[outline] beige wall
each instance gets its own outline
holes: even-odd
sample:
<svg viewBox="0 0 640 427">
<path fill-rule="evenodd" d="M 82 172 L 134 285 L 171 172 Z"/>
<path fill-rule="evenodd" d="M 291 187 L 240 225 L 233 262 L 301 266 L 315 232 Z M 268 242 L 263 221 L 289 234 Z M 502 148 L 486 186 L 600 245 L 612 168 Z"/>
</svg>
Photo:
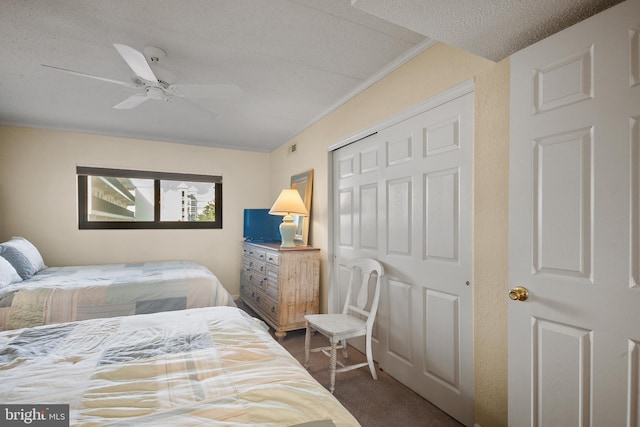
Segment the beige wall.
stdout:
<svg viewBox="0 0 640 427">
<path fill-rule="evenodd" d="M 509 109 L 509 60 L 497 64 L 440 43 L 438 43 L 409 62 L 335 111 L 311 126 L 272 152 L 270 156 L 271 198 L 275 199 L 280 189 L 288 186 L 291 175 L 313 168 L 315 173 L 312 208 L 311 244 L 321 249 L 322 258 L 321 279 L 321 311 L 327 311 L 329 238 L 328 223 L 330 207 L 328 181 L 329 160 L 328 147 L 376 124 L 393 115 L 470 79 L 475 79 L 474 210 L 474 304 L 476 408 L 475 421 L 484 427 L 507 425 L 507 309 L 505 293 L 507 285 L 508 133 Z M 287 149 L 293 143 L 297 143 L 297 152 L 289 155 Z"/>
<path fill-rule="evenodd" d="M 45 261 L 49 266 L 173 259 L 189 259 L 197 261 L 211 268 L 232 295 L 239 294 L 243 209 L 269 207 L 272 201 L 268 194 L 269 185 L 268 154 L 259 153 L 65 132 L 9 127 L 0 127 L 0 242 L 14 235 L 21 235 L 32 241 L 41 251 Z M 78 230 L 76 183 L 76 165 L 200 174 L 218 174 L 223 176 L 223 229 L 191 230 Z"/>
</svg>

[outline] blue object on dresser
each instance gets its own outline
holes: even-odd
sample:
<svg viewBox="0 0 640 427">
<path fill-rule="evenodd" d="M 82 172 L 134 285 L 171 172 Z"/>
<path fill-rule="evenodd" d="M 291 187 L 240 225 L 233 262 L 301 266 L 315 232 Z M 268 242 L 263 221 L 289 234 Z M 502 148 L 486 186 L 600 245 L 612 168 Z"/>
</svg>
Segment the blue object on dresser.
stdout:
<svg viewBox="0 0 640 427">
<path fill-rule="evenodd" d="M 280 242 L 280 237 L 279 226 L 282 221 L 282 217 L 268 214 L 269 209 L 244 209 L 244 221 L 243 236 L 245 241 L 258 242 L 262 242 L 266 243 L 271 242 Z"/>
</svg>

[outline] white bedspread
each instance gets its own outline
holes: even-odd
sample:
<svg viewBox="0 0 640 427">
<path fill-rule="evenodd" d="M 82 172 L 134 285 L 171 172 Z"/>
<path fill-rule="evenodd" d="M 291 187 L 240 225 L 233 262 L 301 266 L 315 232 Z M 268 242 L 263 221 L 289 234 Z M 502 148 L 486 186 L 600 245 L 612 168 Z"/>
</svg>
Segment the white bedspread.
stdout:
<svg viewBox="0 0 640 427">
<path fill-rule="evenodd" d="M 89 319 L 213 306 L 236 306 L 232 298 L 214 274 L 203 265 L 190 261 L 163 261 L 142 263 L 54 267 L 46 268 L 27 280 L 0 289 L 0 330 L 4 330 Z"/>
<path fill-rule="evenodd" d="M 0 332 L 0 402 L 28 404 L 70 404 L 71 426 L 288 426 L 315 421 L 320 425 L 331 425 L 330 420 L 337 426 L 359 426 L 353 416 L 253 319 L 237 308 L 215 307 L 83 321 L 10 331 Z"/>
</svg>

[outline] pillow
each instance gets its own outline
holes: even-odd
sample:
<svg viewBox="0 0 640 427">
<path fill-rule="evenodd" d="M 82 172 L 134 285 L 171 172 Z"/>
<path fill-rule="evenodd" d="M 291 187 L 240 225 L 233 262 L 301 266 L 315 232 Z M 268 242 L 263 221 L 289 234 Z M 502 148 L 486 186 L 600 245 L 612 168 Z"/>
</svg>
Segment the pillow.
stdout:
<svg viewBox="0 0 640 427">
<path fill-rule="evenodd" d="M 17 272 L 15 268 L 11 264 L 11 263 L 2 257 L 0 257 L 0 288 L 1 288 L 10 284 L 22 281 L 23 280 Z"/>
<path fill-rule="evenodd" d="M 36 247 L 27 240 L 21 237 L 13 237 L 10 241 L 0 244 L 0 255 L 11 263 L 22 279 L 27 279 L 46 267 L 42 258 Z"/>
</svg>

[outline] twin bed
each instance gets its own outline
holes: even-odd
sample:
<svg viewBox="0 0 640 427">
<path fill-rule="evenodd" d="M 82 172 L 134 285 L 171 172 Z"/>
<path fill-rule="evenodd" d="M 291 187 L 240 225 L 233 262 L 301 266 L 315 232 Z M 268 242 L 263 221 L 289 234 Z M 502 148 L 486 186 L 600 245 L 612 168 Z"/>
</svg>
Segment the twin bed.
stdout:
<svg viewBox="0 0 640 427">
<path fill-rule="evenodd" d="M 355 418 L 282 347 L 272 338 L 264 324 L 236 307 L 231 297 L 213 273 L 200 264 L 182 261 L 47 268 L 43 265 L 30 276 L 0 287 L 0 345 L 0 400 L 2 404 L 39 405 L 69 404 L 70 426 L 188 426 L 205 425 L 228 426 L 359 426 Z M 6 254 L 0 243 L 0 263 Z"/>
<path fill-rule="evenodd" d="M 163 261 L 141 263 L 54 267 L 44 268 L 29 278 L 0 288 L 0 330 L 12 329 L 95 318 L 99 318 L 214 306 L 235 306 L 234 301 L 215 275 L 203 265 L 188 261 Z"/>
</svg>

